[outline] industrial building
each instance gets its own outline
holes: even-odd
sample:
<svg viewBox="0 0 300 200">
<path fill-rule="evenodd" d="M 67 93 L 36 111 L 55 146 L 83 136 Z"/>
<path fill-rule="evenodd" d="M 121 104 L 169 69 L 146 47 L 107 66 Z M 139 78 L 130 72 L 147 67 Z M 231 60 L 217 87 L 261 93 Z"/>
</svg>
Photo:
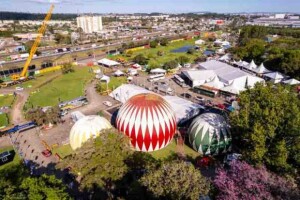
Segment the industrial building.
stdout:
<svg viewBox="0 0 300 200">
<path fill-rule="evenodd" d="M 77 27 L 82 29 L 84 33 L 88 33 L 99 32 L 103 30 L 102 19 L 102 17 L 100 16 L 79 16 L 81 17 L 77 17 Z"/>
</svg>

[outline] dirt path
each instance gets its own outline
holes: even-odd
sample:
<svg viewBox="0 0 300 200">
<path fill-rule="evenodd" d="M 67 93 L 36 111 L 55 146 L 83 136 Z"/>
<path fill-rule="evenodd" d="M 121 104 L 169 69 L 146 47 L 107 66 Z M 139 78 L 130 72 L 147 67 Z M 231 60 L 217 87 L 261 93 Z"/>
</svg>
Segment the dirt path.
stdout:
<svg viewBox="0 0 300 200">
<path fill-rule="evenodd" d="M 11 123 L 16 125 L 21 123 L 26 122 L 26 121 L 23 115 L 22 111 L 25 104 L 29 96 L 28 92 L 27 91 L 23 91 L 19 93 L 18 92 L 16 98 L 15 103 L 12 108 L 11 113 Z"/>
</svg>

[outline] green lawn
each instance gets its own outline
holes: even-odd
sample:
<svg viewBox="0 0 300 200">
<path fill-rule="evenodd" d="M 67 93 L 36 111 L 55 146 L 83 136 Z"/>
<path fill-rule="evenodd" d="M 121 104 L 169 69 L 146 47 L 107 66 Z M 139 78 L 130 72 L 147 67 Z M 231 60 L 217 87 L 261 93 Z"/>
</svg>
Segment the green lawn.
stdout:
<svg viewBox="0 0 300 200">
<path fill-rule="evenodd" d="M 131 57 L 123 57 L 127 60 L 131 60 L 134 57 L 139 54 L 142 54 L 148 58 L 149 58 L 149 66 L 151 67 L 155 66 L 158 67 L 169 61 L 174 60 L 179 57 L 183 55 L 189 58 L 190 58 L 190 62 L 193 62 L 194 59 L 202 55 L 202 51 L 196 52 L 192 55 L 185 53 L 173 53 L 170 51 L 187 45 L 195 45 L 195 40 L 193 39 L 191 40 L 187 40 L 170 43 L 166 46 L 159 46 L 156 48 L 152 48 L 135 51 L 133 53 Z M 165 52 L 163 56 L 158 56 L 157 53 L 159 51 Z M 112 56 L 111 58 L 118 59 L 116 58 L 121 57 L 123 56 Z M 205 50 L 206 48 L 205 46 L 201 46 L 201 50 Z"/>
<path fill-rule="evenodd" d="M 17 151 L 14 157 L 13 161 L 6 164 L 0 166 L 0 170 L 2 170 L 6 168 L 10 168 L 13 164 L 14 165 L 18 164 L 21 160 L 21 159 L 17 153 Z M 7 147 L 9 148 L 4 148 L 0 149 L 0 153 L 7 151 L 12 151 L 13 149 L 13 147 Z"/>
<path fill-rule="evenodd" d="M 60 158 L 63 158 L 73 153 L 73 151 L 70 145 L 69 144 L 67 145 L 60 146 L 58 147 L 53 149 L 52 153 L 55 154 L 57 153 L 58 154 L 62 157 Z"/>
<path fill-rule="evenodd" d="M 176 147 L 175 140 L 171 140 L 173 141 L 166 147 L 162 149 L 157 151 L 151 152 L 149 153 L 156 159 L 164 159 L 171 155 L 176 153 Z M 74 151 L 72 150 L 70 145 L 69 144 L 67 145 L 60 146 L 58 147 L 53 149 L 53 154 L 57 153 L 63 158 L 73 153 Z M 194 159 L 200 155 L 200 154 L 196 152 L 192 149 L 186 145 L 184 145 L 184 152 L 186 155 L 187 156 Z"/>
<path fill-rule="evenodd" d="M 127 77 L 112 77 L 114 76 L 110 77 L 110 81 L 108 85 L 108 89 L 112 91 L 113 90 L 120 86 L 121 85 L 125 83 L 127 83 Z M 105 83 L 101 83 L 102 91 L 106 91 L 107 87 Z"/>
<path fill-rule="evenodd" d="M 162 149 L 157 151 L 151 152 L 150 153 L 154 158 L 159 159 L 164 159 L 173 154 L 176 154 L 176 144 L 174 138 L 171 143 L 166 147 Z M 195 151 L 186 145 L 184 145 L 184 151 L 185 155 L 194 159 L 198 156 L 200 155 Z"/>
<path fill-rule="evenodd" d="M 5 106 L 11 106 L 14 100 L 14 96 L 12 95 L 8 95 L 4 96 L 0 96 L 0 107 Z"/>
<path fill-rule="evenodd" d="M 59 104 L 59 99 L 62 101 L 66 101 L 84 95 L 84 90 L 85 84 L 93 78 L 93 74 L 89 72 L 89 67 L 76 67 L 74 73 L 70 73 L 68 74 L 62 75 L 48 83 L 39 88 L 39 92 L 33 94 L 29 97 L 28 106 L 53 106 Z"/>
<path fill-rule="evenodd" d="M 9 124 L 8 117 L 6 113 L 2 113 L 4 114 L 0 114 L 0 127 L 3 127 L 8 125 Z"/>
</svg>

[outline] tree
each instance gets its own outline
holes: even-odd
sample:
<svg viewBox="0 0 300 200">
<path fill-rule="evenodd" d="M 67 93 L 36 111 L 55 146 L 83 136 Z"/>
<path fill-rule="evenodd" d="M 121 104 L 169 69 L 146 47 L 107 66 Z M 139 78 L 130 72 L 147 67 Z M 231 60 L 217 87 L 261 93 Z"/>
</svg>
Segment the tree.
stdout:
<svg viewBox="0 0 300 200">
<path fill-rule="evenodd" d="M 115 186 L 115 182 L 120 180 L 128 172 L 128 168 L 124 161 L 132 154 L 129 138 L 123 134 L 112 129 L 105 131 L 101 132 L 100 136 L 96 138 L 85 143 L 81 148 L 76 150 L 73 154 L 65 158 L 58 166 L 63 168 L 68 166 L 72 166 L 72 171 L 75 172 L 81 176 L 80 187 L 87 190 L 91 192 L 96 192 L 95 195 L 99 191 L 106 191 L 108 196 L 112 197 L 112 192 Z"/>
<path fill-rule="evenodd" d="M 133 62 L 137 63 L 141 65 L 146 65 L 148 62 L 147 58 L 142 54 L 139 54 L 133 58 Z"/>
<path fill-rule="evenodd" d="M 24 44 L 25 46 L 26 51 L 29 53 L 31 52 L 32 47 L 34 43 L 34 42 L 35 41 L 31 40 L 29 41 Z M 37 50 L 35 54 L 38 56 L 42 53 L 41 52 Z M 40 45 L 41 44 L 37 45 L 40 46 Z"/>
<path fill-rule="evenodd" d="M 33 108 L 27 111 L 26 114 L 26 118 L 29 120 L 34 121 L 38 125 L 49 124 L 47 123 L 57 124 L 59 121 L 60 123 L 60 109 L 57 107 L 53 107 L 49 108 L 45 111 L 43 111 L 43 109 L 39 107 L 35 108 Z"/>
<path fill-rule="evenodd" d="M 195 49 L 194 48 L 190 48 L 189 50 L 188 48 L 187 54 L 189 54 L 193 55 L 195 53 Z"/>
<path fill-rule="evenodd" d="M 194 59 L 195 64 L 196 63 L 201 62 L 205 62 L 206 61 L 206 57 L 205 56 L 201 56 Z"/>
<path fill-rule="evenodd" d="M 71 44 L 71 36 L 69 35 L 63 35 L 59 33 L 55 34 L 55 36 L 54 40 L 55 40 L 57 44 Z"/>
<path fill-rule="evenodd" d="M 152 48 L 156 48 L 158 44 L 157 41 L 150 41 L 150 47 Z"/>
<path fill-rule="evenodd" d="M 208 194 L 210 186 L 209 182 L 202 176 L 199 170 L 195 169 L 193 165 L 180 161 L 172 161 L 163 163 L 160 167 L 148 170 L 146 174 L 141 178 L 140 183 L 147 188 L 148 191 L 152 193 L 155 197 L 159 198 L 161 197 L 165 199 L 199 199 L 199 196 L 203 196 Z"/>
<path fill-rule="evenodd" d="M 160 45 L 163 46 L 167 46 L 168 44 L 168 39 L 167 38 L 163 38 L 162 40 L 161 38 Z"/>
<path fill-rule="evenodd" d="M 167 70 L 174 69 L 178 67 L 178 62 L 176 60 L 172 60 L 167 62 L 166 62 L 163 67 L 166 71 Z"/>
<path fill-rule="evenodd" d="M 0 169 L 0 199 L 6 200 L 15 199 L 62 199 L 66 200 L 67 199 L 71 199 L 66 191 L 66 187 L 61 180 L 57 180 L 55 176 L 51 176 L 43 175 L 39 177 L 30 177 L 30 176 L 26 168 L 22 164 L 12 165 L 8 168 Z"/>
<path fill-rule="evenodd" d="M 234 200 L 245 199 L 285 199 L 290 200 L 295 199 L 299 199 L 300 195 L 299 191 L 296 187 L 291 181 L 278 176 L 267 171 L 265 167 L 255 168 L 245 162 L 236 161 L 232 161 L 230 165 L 228 170 L 221 168 L 217 170 L 216 176 L 214 180 L 214 184 L 218 192 L 216 198 L 217 199 L 230 199 Z"/>
<path fill-rule="evenodd" d="M 236 141 L 235 142 L 242 151 L 248 161 L 253 164 L 264 164 L 270 169 L 277 172 L 295 172 L 299 171 L 300 162 L 299 158 L 300 146 L 298 143 L 300 139 L 300 101 L 297 97 L 292 89 L 278 85 L 274 87 L 269 83 L 266 87 L 262 84 L 257 84 L 254 88 L 243 92 L 239 95 L 240 103 L 240 110 L 236 112 L 231 113 L 230 120 L 233 135 Z"/>
<path fill-rule="evenodd" d="M 63 74 L 66 74 L 75 72 L 74 65 L 73 67 L 72 63 L 67 63 L 63 64 L 63 65 L 61 69 Z"/>
<path fill-rule="evenodd" d="M 176 59 L 179 63 L 179 64 L 183 65 L 189 62 L 189 58 L 185 56 L 181 56 Z"/>
</svg>

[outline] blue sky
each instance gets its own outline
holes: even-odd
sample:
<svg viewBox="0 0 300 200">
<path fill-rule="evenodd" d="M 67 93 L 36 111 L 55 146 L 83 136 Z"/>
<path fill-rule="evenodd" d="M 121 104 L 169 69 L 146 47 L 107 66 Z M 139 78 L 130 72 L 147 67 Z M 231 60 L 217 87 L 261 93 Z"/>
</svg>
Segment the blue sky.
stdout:
<svg viewBox="0 0 300 200">
<path fill-rule="evenodd" d="M 112 12 L 115 13 L 152 12 L 165 12 L 169 13 L 192 12 L 202 11 L 221 12 L 296 12 L 300 12 L 300 0 L 0 0 L 0 11 L 11 11 L 34 12 L 46 12 L 50 3 L 54 3 L 56 5 L 55 12 L 64 13 L 108 13 Z"/>
</svg>

